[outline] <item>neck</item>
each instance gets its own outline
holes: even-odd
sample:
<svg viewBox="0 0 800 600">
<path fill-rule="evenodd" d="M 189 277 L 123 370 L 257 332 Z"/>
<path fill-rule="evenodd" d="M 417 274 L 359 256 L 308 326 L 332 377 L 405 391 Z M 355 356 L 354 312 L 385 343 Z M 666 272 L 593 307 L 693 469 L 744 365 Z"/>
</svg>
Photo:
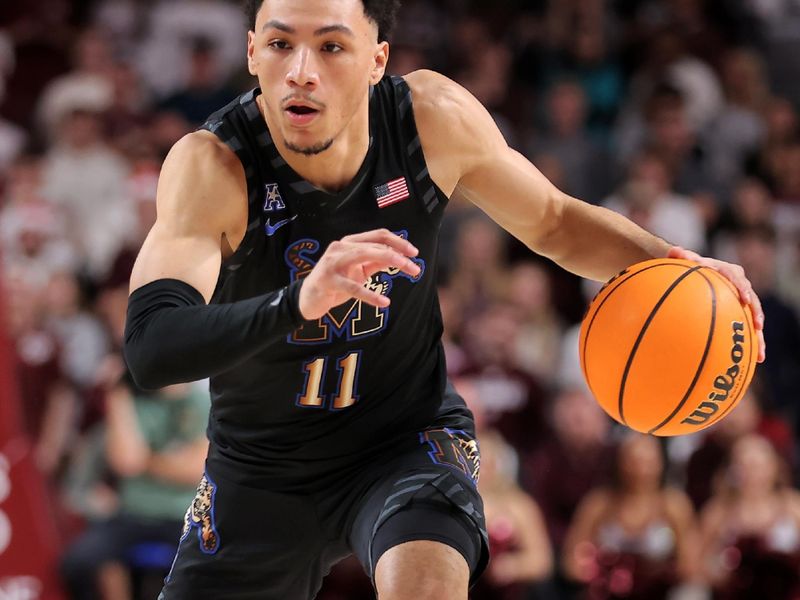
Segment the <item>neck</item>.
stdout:
<svg viewBox="0 0 800 600">
<path fill-rule="evenodd" d="M 308 182 L 325 191 L 333 192 L 343 189 L 356 177 L 369 149 L 369 108 L 368 95 L 351 121 L 335 139 L 328 149 L 318 154 L 308 156 L 289 149 L 281 135 L 273 135 L 273 139 L 281 156 L 295 172 Z M 263 96 L 259 96 L 258 104 L 271 133 L 280 131 L 280 128 L 270 122 L 269 113 L 263 104 Z"/>
</svg>

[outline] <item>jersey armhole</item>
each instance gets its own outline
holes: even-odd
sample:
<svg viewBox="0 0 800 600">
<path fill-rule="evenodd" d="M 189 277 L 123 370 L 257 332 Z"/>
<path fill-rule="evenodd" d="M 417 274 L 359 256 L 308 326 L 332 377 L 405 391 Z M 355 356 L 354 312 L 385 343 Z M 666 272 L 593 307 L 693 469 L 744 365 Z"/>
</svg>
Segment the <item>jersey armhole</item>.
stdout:
<svg viewBox="0 0 800 600">
<path fill-rule="evenodd" d="M 406 153 L 405 159 L 415 180 L 411 183 L 418 191 L 422 204 L 429 215 L 440 212 L 444 209 L 450 199 L 431 178 L 428 168 L 414 116 L 412 91 L 405 80 L 399 76 L 391 76 L 391 82 L 394 92 L 395 111 L 399 129 L 402 135 Z"/>
</svg>

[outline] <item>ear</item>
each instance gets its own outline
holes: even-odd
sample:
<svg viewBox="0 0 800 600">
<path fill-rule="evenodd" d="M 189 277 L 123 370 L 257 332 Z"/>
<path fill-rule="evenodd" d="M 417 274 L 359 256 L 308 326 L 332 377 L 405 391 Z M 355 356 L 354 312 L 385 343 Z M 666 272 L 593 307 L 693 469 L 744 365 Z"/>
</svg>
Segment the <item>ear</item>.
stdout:
<svg viewBox="0 0 800 600">
<path fill-rule="evenodd" d="M 374 65 L 370 75 L 370 85 L 376 85 L 384 76 L 389 56 L 389 44 L 385 41 L 378 44 L 374 57 Z"/>
<path fill-rule="evenodd" d="M 257 67 L 257 62 L 255 58 L 255 35 L 254 31 L 248 31 L 247 48 L 247 59 L 248 69 L 249 73 L 253 76 L 257 76 L 256 65 Z"/>
</svg>

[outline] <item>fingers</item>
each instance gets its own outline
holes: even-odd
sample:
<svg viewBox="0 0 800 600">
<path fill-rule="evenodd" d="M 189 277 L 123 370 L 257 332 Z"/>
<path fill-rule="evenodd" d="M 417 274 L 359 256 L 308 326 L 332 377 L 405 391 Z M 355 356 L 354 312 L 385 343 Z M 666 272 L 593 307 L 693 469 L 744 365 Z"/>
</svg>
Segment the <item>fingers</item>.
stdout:
<svg viewBox="0 0 800 600">
<path fill-rule="evenodd" d="M 764 336 L 763 329 L 758 329 L 756 333 L 758 338 L 759 345 L 758 358 L 758 363 L 764 363 L 766 356 L 766 346 Z"/>
<path fill-rule="evenodd" d="M 342 238 L 342 242 L 359 243 L 372 243 L 385 245 L 406 256 L 412 257 L 418 255 L 419 250 L 407 240 L 393 233 L 386 229 L 379 229 L 351 235 Z"/>
<path fill-rule="evenodd" d="M 344 292 L 357 300 L 361 300 L 373 306 L 380 308 L 384 308 L 390 306 L 390 299 L 363 286 L 364 285 L 346 277 L 338 275 L 335 281 L 335 285 Z"/>
<path fill-rule="evenodd" d="M 667 258 L 671 258 L 687 260 L 698 262 L 702 260 L 701 256 L 694 252 L 683 248 L 679 246 L 673 246 L 668 250 Z"/>
<path fill-rule="evenodd" d="M 410 259 L 385 245 L 363 244 L 353 244 L 344 252 L 340 255 L 337 261 L 337 271 L 348 271 L 354 266 L 362 266 L 368 276 L 380 271 L 392 268 L 396 268 L 412 277 L 417 277 L 420 273 L 420 267 Z"/>
</svg>

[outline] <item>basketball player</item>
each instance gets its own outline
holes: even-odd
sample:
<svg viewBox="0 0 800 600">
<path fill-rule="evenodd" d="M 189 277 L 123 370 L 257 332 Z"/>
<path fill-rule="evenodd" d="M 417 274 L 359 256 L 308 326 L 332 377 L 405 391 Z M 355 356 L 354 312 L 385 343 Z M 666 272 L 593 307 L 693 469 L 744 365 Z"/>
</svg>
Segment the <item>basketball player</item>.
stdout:
<svg viewBox="0 0 800 600">
<path fill-rule="evenodd" d="M 667 255 L 697 260 L 728 275 L 751 305 L 760 328 L 762 311 L 741 269 L 672 247 L 621 217 L 564 195 L 507 145 L 486 110 L 463 88 L 435 72 L 419 71 L 402 78 L 383 76 L 390 50 L 386 40 L 397 6 L 397 0 L 256 0 L 250 3 L 247 61 L 261 87 L 241 96 L 175 145 L 164 164 L 158 191 L 158 219 L 143 246 L 132 276 L 125 347 L 129 368 L 145 388 L 210 377 L 212 398 L 206 471 L 187 515 L 177 556 L 161 596 L 165 600 L 219 598 L 295 600 L 313 598 L 333 563 L 354 552 L 383 599 L 466 599 L 468 586 L 484 569 L 489 555 L 482 506 L 476 487 L 479 458 L 471 414 L 446 380 L 436 288 L 437 232 L 448 197 L 459 196 L 472 201 L 532 249 L 580 275 L 604 281 L 635 261 Z"/>
</svg>

